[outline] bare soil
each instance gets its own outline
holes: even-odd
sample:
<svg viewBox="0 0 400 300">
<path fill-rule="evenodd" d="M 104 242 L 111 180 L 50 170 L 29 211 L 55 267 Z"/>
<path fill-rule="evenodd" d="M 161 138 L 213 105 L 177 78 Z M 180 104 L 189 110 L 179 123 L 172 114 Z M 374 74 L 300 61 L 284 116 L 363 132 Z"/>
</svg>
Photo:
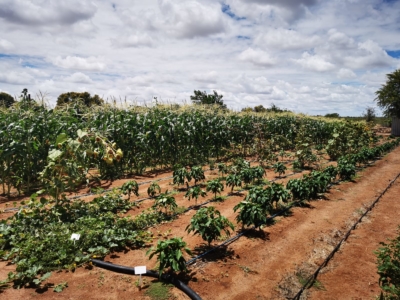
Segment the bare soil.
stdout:
<svg viewBox="0 0 400 300">
<path fill-rule="evenodd" d="M 377 197 L 400 171 L 400 147 L 360 172 L 354 182 L 345 182 L 334 186 L 325 194 L 325 198 L 310 203 L 309 207 L 293 208 L 289 215 L 277 218 L 275 224 L 247 234 L 229 245 L 197 262 L 190 267 L 191 273 L 183 280 L 204 299 L 284 299 L 297 293 L 300 287 L 299 278 L 311 274 L 331 251 L 335 244 L 352 224 L 363 209 Z M 379 247 L 379 242 L 395 236 L 400 220 L 398 215 L 400 184 L 400 178 L 358 227 L 318 278 L 320 285 L 325 290 L 309 289 L 303 298 L 315 299 L 369 299 L 379 294 L 378 279 L 373 251 Z M 146 288 L 139 290 L 135 284 L 137 277 L 118 274 L 95 267 L 78 269 L 74 272 L 61 271 L 52 275 L 48 281 L 52 283 L 68 282 L 68 288 L 58 294 L 49 289 L 39 290 L 25 288 L 18 290 L 9 288 L 0 293 L 0 299 L 150 299 L 146 294 Z M 205 245 L 199 236 L 188 235 L 185 230 L 196 210 L 190 210 L 175 220 L 149 229 L 154 235 L 154 245 L 159 238 L 182 237 L 191 249 L 204 249 Z M 155 267 L 155 259 L 149 261 L 145 254 L 147 248 L 112 254 L 106 257 L 105 261 L 128 266 L 146 265 L 150 269 Z M 226 201 L 210 203 L 233 222 L 236 215 L 231 209 L 244 198 L 244 194 L 227 197 Z M 8 272 L 14 270 L 14 266 L 0 261 L 0 279 L 6 278 Z M 170 172 L 134 179 L 139 182 L 153 180 L 171 176 Z M 185 192 L 181 192 L 175 196 L 178 205 L 187 207 L 194 204 L 183 197 Z M 158 182 L 163 190 L 173 190 L 172 179 L 168 179 Z M 152 200 L 142 202 L 141 206 L 128 214 L 135 215 L 152 204 Z M 121 186 L 126 180 L 104 183 L 104 187 Z M 173 288 L 174 299 L 185 299 L 186 295 Z M 135 199 L 147 197 L 147 184 L 140 186 L 141 195 Z M 218 176 L 217 171 L 206 172 L 207 180 Z M 301 177 L 300 173 L 277 181 L 283 183 L 292 178 Z M 267 175 L 268 180 L 275 179 L 275 174 L 270 170 Z M 13 212 L 0 214 L 3 219 L 9 217 Z M 210 194 L 204 199 L 199 199 L 199 203 L 214 197 Z M 0 209 L 5 209 L 6 201 L 0 204 Z M 146 279 L 147 285 L 154 279 Z M 240 232 L 240 224 L 235 231 Z M 229 191 L 224 191 L 223 195 L 227 195 Z M 8 208 L 13 206 L 8 201 Z M 88 192 L 84 189 L 80 193 Z"/>
</svg>

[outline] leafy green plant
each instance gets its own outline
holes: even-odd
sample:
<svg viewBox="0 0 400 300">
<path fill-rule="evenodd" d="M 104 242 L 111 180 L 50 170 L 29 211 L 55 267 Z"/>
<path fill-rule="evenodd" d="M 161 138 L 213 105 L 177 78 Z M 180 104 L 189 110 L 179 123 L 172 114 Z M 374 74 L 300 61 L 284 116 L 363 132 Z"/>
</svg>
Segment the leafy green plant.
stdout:
<svg viewBox="0 0 400 300">
<path fill-rule="evenodd" d="M 254 178 L 254 173 L 252 168 L 248 167 L 244 168 L 242 168 L 239 174 L 243 182 L 245 183 L 246 187 L 246 189 L 248 185 L 253 182 Z"/>
<path fill-rule="evenodd" d="M 184 185 L 186 178 L 188 182 L 191 180 L 190 172 L 187 171 L 186 168 L 182 168 L 184 167 L 174 170 L 173 175 L 173 184 L 182 185 Z"/>
<path fill-rule="evenodd" d="M 234 174 L 229 174 L 226 178 L 226 184 L 228 187 L 231 186 L 231 193 L 233 193 L 234 188 L 237 187 L 241 187 L 242 185 L 242 179 L 240 175 L 236 173 L 232 173 Z"/>
<path fill-rule="evenodd" d="M 188 189 L 188 190 L 185 195 L 188 199 L 189 200 L 192 198 L 196 199 L 195 200 L 195 204 L 197 205 L 197 201 L 200 196 L 203 197 L 204 197 L 208 194 L 203 190 L 202 190 L 200 186 L 195 186 L 193 187 Z"/>
<path fill-rule="evenodd" d="M 197 185 L 197 182 L 205 179 L 204 171 L 203 170 L 201 166 L 192 166 L 191 169 L 189 173 L 189 177 L 194 179 L 194 184 Z"/>
<path fill-rule="evenodd" d="M 191 255 L 191 251 L 186 247 L 186 243 L 180 238 L 174 238 L 164 241 L 158 241 L 156 247 L 153 247 L 146 252 L 146 255 L 149 255 L 149 260 L 155 255 L 157 255 L 158 270 L 160 277 L 165 269 L 170 268 L 170 271 L 177 272 L 186 272 L 187 270 L 186 261 L 183 255 L 185 251 L 188 255 Z"/>
<path fill-rule="evenodd" d="M 285 172 L 287 169 L 287 167 L 282 162 L 278 162 L 273 165 L 274 172 L 279 174 L 279 176 L 280 178 L 282 174 L 285 174 Z"/>
<path fill-rule="evenodd" d="M 291 196 L 291 195 L 287 189 L 282 185 L 284 184 L 280 184 L 273 182 L 272 182 L 270 186 L 269 186 L 265 189 L 267 193 L 268 193 L 271 200 L 271 201 L 276 203 L 276 207 L 278 206 L 278 202 L 285 203 L 286 203 L 290 200 Z"/>
<path fill-rule="evenodd" d="M 264 168 L 262 166 L 252 167 L 253 172 L 253 176 L 254 180 L 257 180 L 257 183 L 261 183 L 266 172 Z"/>
<path fill-rule="evenodd" d="M 45 280 L 49 272 L 62 269 L 72 270 L 89 262 L 91 257 L 103 257 L 111 252 L 144 245 L 150 238 L 149 233 L 144 231 L 138 216 L 133 219 L 116 215 L 119 211 L 129 209 L 130 205 L 128 199 L 122 199 L 120 194 L 113 192 L 95 198 L 90 204 L 81 200 L 69 201 L 63 197 L 57 202 L 51 202 L 45 198 L 37 199 L 37 195 L 33 195 L 26 207 L 21 207 L 18 213 L 5 220 L 0 221 L 0 251 L 3 260 L 7 260 L 16 265 L 16 271 L 8 273 L 8 281 L 12 281 L 15 287 L 23 287 L 29 285 L 38 285 Z M 71 240 L 71 233 L 80 233 L 80 239 L 75 241 Z"/>
<path fill-rule="evenodd" d="M 158 193 L 156 192 L 161 193 L 161 189 L 157 181 L 153 181 L 149 186 L 147 190 L 148 195 L 151 197 L 156 197 L 154 196 Z"/>
<path fill-rule="evenodd" d="M 234 212 L 239 211 L 238 215 L 236 217 L 237 222 L 242 224 L 243 228 L 245 226 L 249 226 L 254 225 L 257 229 L 257 226 L 260 230 L 262 224 L 266 224 L 266 215 L 267 211 L 259 204 L 247 201 L 241 201 L 239 204 L 234 207 Z"/>
<path fill-rule="evenodd" d="M 131 180 L 126 182 L 122 185 L 121 190 L 123 194 L 128 195 L 128 198 L 129 200 L 132 193 L 136 195 L 137 196 L 139 196 L 139 187 L 138 183 L 134 180 Z"/>
<path fill-rule="evenodd" d="M 230 236 L 229 228 L 234 231 L 234 226 L 226 217 L 222 216 L 219 211 L 214 208 L 215 207 L 209 206 L 211 207 L 204 207 L 197 211 L 195 215 L 192 218 L 190 223 L 185 230 L 189 233 L 194 232 L 194 234 L 199 234 L 202 238 L 210 246 L 211 242 L 215 240 L 221 236 L 222 230 L 228 236 Z"/>
<path fill-rule="evenodd" d="M 247 201 L 258 204 L 263 208 L 265 212 L 269 213 L 272 211 L 273 207 L 273 197 L 272 199 L 271 194 L 267 189 L 263 189 L 262 187 L 252 187 L 254 188 L 250 189 L 244 200 Z"/>
<path fill-rule="evenodd" d="M 178 207 L 176 203 L 175 198 L 171 195 L 166 193 L 162 193 L 164 194 L 161 194 L 156 198 L 154 203 L 152 207 L 155 209 L 165 209 L 165 213 L 168 214 L 168 210 L 170 212 L 172 212 Z"/>
<path fill-rule="evenodd" d="M 349 161 L 346 157 L 339 158 L 337 168 L 340 179 L 345 180 L 351 180 L 354 175 L 355 177 L 356 172 L 356 168 L 354 164 Z"/>
<path fill-rule="evenodd" d="M 380 243 L 381 247 L 376 251 L 379 279 L 379 284 L 383 292 L 384 299 L 400 299 L 400 234 L 394 239 L 388 241 L 388 243 Z M 400 230 L 397 232 L 400 233 Z"/>
<path fill-rule="evenodd" d="M 215 180 L 211 180 L 207 182 L 207 184 L 206 191 L 210 191 L 215 195 L 214 200 L 218 199 L 217 198 L 217 193 L 220 194 L 224 189 L 224 185 L 219 181 L 221 180 L 217 179 Z"/>
</svg>

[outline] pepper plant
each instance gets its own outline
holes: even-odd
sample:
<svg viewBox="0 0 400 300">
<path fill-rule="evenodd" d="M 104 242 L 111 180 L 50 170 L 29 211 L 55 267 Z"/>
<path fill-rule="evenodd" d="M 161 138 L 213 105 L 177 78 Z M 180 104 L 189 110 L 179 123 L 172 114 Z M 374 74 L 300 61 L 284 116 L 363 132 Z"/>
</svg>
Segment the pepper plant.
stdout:
<svg viewBox="0 0 400 300">
<path fill-rule="evenodd" d="M 161 193 L 161 189 L 157 181 L 153 181 L 149 186 L 147 190 L 148 195 L 151 197 L 156 197 L 154 196 L 158 193 L 156 192 Z"/>
<path fill-rule="evenodd" d="M 204 197 L 208 194 L 203 190 L 202 190 L 200 186 L 195 186 L 193 187 L 188 189 L 185 195 L 188 199 L 189 201 L 192 197 L 193 198 L 195 199 L 195 205 L 197 205 L 197 201 L 200 196 L 203 197 Z"/>
<path fill-rule="evenodd" d="M 218 199 L 217 198 L 217 193 L 220 194 L 224 189 L 224 185 L 219 181 L 221 180 L 217 179 L 215 180 L 211 180 L 207 182 L 207 184 L 206 191 L 210 191 L 215 195 L 214 200 Z"/>
<path fill-rule="evenodd" d="M 185 246 L 188 245 L 180 238 L 174 238 L 164 241 L 159 240 L 156 246 L 149 249 L 145 254 L 148 255 L 150 260 L 154 255 L 157 255 L 158 269 L 160 279 L 164 270 L 169 268 L 169 271 L 176 272 L 186 272 L 187 270 L 186 261 L 183 255 L 185 252 L 191 256 L 191 250 Z"/>
<path fill-rule="evenodd" d="M 136 194 L 134 195 L 139 196 L 139 187 L 138 183 L 134 180 L 131 180 L 126 182 L 122 185 L 121 190 L 124 195 L 128 195 L 128 199 L 130 199 L 131 193 Z"/>
<path fill-rule="evenodd" d="M 226 217 L 222 216 L 219 211 L 214 208 L 215 207 L 209 206 L 211 207 L 204 207 L 198 210 L 192 218 L 190 223 L 185 230 L 189 233 L 194 232 L 194 234 L 199 234 L 202 238 L 202 239 L 208 243 L 208 246 L 210 246 L 211 242 L 215 240 L 221 236 L 222 231 L 228 236 L 230 236 L 230 232 L 229 229 L 234 230 L 234 225 Z"/>
<path fill-rule="evenodd" d="M 168 210 L 169 212 L 173 212 L 178 206 L 177 205 L 174 197 L 166 192 L 161 194 L 156 198 L 154 203 L 152 207 L 155 209 L 165 209 L 165 214 L 168 214 Z"/>
</svg>

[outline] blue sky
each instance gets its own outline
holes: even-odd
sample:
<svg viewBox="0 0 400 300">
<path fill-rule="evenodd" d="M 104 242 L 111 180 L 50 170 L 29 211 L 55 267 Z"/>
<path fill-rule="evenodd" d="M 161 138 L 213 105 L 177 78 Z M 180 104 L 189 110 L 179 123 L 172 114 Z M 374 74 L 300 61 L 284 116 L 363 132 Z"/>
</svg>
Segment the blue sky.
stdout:
<svg viewBox="0 0 400 300">
<path fill-rule="evenodd" d="M 50 105 L 54 105 L 59 94 L 71 91 L 86 91 L 110 99 L 122 99 L 134 103 L 151 103 L 155 97 L 164 102 L 188 103 L 193 90 L 218 91 L 230 109 L 238 110 L 250 106 L 263 105 L 267 107 L 272 104 L 298 112 L 310 114 L 323 114 L 336 112 L 342 115 L 361 115 L 367 106 L 374 106 L 375 93 L 386 80 L 386 74 L 400 68 L 400 13 L 400 1 L 374 0 L 231 0 L 222 1 L 208 0 L 117 0 L 113 1 L 103 0 L 0 0 L 0 90 L 18 96 L 24 87 L 33 95 L 44 93 Z"/>
</svg>

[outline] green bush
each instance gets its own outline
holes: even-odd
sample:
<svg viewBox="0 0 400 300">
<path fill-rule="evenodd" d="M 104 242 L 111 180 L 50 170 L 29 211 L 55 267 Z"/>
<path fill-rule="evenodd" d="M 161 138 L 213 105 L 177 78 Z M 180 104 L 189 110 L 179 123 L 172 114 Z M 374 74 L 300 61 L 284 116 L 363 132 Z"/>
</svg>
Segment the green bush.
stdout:
<svg viewBox="0 0 400 300">
<path fill-rule="evenodd" d="M 394 239 L 389 241 L 389 243 L 379 243 L 383 246 L 374 253 L 377 255 L 378 273 L 380 277 L 379 280 L 379 284 L 383 292 L 384 299 L 400 299 L 400 234 Z"/>
</svg>

